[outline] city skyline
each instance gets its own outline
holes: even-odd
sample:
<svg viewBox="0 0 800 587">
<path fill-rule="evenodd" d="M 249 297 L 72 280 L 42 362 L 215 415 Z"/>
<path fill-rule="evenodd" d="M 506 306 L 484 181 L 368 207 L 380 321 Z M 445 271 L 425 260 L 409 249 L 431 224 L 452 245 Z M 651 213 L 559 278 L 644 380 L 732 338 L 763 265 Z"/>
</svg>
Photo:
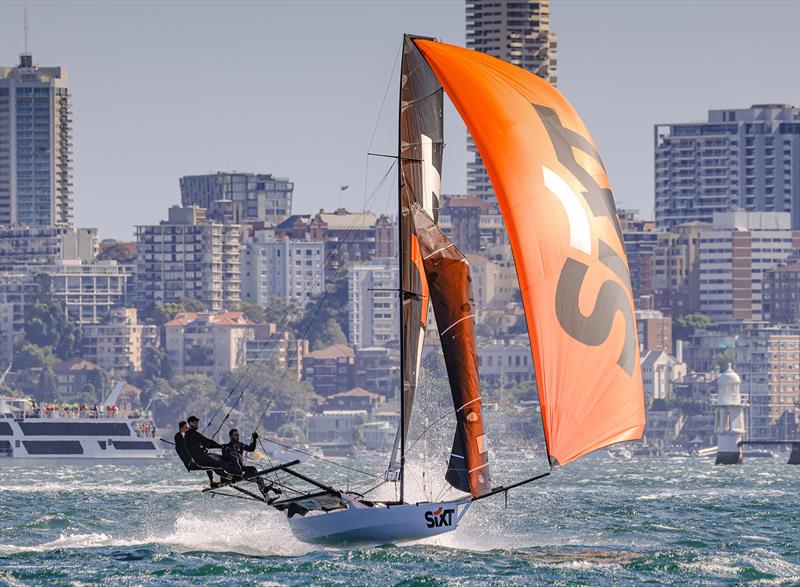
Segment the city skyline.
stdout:
<svg viewBox="0 0 800 587">
<path fill-rule="evenodd" d="M 146 12 L 133 2 L 102 5 L 42 2 L 30 5 L 30 50 L 38 65 L 66 67 L 74 100 L 75 220 L 78 226 L 98 226 L 101 236 L 132 240 L 134 224 L 149 224 L 162 218 L 164 206 L 180 202 L 179 176 L 233 169 L 289 177 L 295 184 L 295 213 L 329 209 L 342 184 L 352 187 L 340 196 L 342 205 L 359 210 L 363 202 L 366 153 L 402 31 L 434 34 L 457 45 L 464 43 L 464 3 L 403 3 L 358 4 L 358 17 L 352 17 L 355 4 L 202 4 L 188 11 L 180 4 L 149 5 Z M 647 8 L 631 3 L 554 2 L 552 6 L 552 29 L 559 37 L 559 87 L 582 114 L 603 154 L 619 205 L 651 216 L 653 201 L 652 127 L 658 122 L 701 120 L 709 108 L 746 108 L 755 103 L 800 103 L 800 5 L 786 2 L 733 4 L 720 11 L 713 4 L 647 3 Z M 465 133 L 459 117 L 448 103 L 443 192 L 464 193 L 466 184 Z M 14 66 L 23 47 L 23 2 L 6 2 L 0 12 L 0 62 Z M 393 153 L 396 127 L 392 116 L 396 82 L 395 70 L 371 150 Z M 367 183 L 373 188 L 390 163 L 373 158 Z M 757 47 L 739 43 L 744 34 L 768 28 Z M 392 185 L 389 181 L 372 208 L 388 208 Z M 229 93 L 225 88 L 240 87 L 243 79 L 252 84 L 252 92 Z M 652 43 L 653 31 L 668 31 L 670 42 Z M 685 30 L 685 41 L 671 42 L 677 30 Z M 138 92 L 137 87 L 158 87 L 160 92 Z M 636 71 L 636 75 L 608 75 L 619 70 Z M 339 94 L 323 88 L 348 88 Z M 285 59 L 290 45 L 293 59 Z"/>
</svg>

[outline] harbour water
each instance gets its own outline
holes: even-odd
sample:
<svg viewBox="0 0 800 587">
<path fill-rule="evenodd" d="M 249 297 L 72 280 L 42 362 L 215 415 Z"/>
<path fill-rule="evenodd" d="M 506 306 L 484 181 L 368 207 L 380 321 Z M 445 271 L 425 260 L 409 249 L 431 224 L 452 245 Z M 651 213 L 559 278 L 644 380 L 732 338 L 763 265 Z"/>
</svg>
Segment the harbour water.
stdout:
<svg viewBox="0 0 800 587">
<path fill-rule="evenodd" d="M 572 463 L 536 484 L 511 492 L 507 506 L 501 497 L 476 504 L 456 532 L 433 541 L 400 546 L 386 545 L 355 549 L 309 547 L 294 540 L 282 515 L 255 502 L 202 496 L 197 488 L 204 479 L 181 471 L 175 462 L 109 464 L 4 461 L 0 482 L 0 585 L 286 584 L 353 585 L 613 584 L 672 583 L 733 584 L 753 581 L 763 584 L 800 584 L 800 467 L 786 466 L 784 459 L 752 459 L 741 466 L 715 467 L 709 459 L 657 458 L 622 460 L 594 457 Z M 311 462 L 303 470 L 321 467 Z"/>
</svg>

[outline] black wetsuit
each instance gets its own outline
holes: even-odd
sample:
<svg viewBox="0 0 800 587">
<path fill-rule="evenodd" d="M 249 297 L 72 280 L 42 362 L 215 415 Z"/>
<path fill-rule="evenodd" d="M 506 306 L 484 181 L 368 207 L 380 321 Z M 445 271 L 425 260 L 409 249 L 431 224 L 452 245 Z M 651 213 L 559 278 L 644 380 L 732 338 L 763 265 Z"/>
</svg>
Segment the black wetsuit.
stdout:
<svg viewBox="0 0 800 587">
<path fill-rule="evenodd" d="M 193 470 L 193 462 L 191 456 L 188 451 L 184 437 L 179 431 L 174 437 L 174 444 L 176 452 L 188 471 Z"/>
<path fill-rule="evenodd" d="M 221 470 L 229 470 L 226 461 L 219 455 L 207 453 L 209 448 L 221 449 L 223 447 L 213 440 L 206 437 L 196 430 L 191 427 L 184 437 L 186 448 L 193 461 L 199 468 Z"/>
<path fill-rule="evenodd" d="M 245 444 L 241 442 L 237 442 L 231 441 L 223 446 L 223 455 L 228 465 L 228 470 L 238 475 L 246 478 L 256 474 L 257 468 L 250 466 L 243 466 L 242 455 L 243 451 L 254 452 L 256 447 L 256 441 L 254 438 L 250 444 Z"/>
</svg>

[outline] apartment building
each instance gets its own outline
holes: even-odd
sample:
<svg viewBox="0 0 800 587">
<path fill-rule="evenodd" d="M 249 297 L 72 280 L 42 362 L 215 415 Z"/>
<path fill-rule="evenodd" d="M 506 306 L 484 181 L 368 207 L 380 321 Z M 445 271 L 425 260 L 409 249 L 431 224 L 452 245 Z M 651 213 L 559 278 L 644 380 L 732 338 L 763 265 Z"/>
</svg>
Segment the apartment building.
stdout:
<svg viewBox="0 0 800 587">
<path fill-rule="evenodd" d="M 136 304 L 140 310 L 151 304 L 177 303 L 186 298 L 197 300 L 203 303 L 209 311 L 215 312 L 234 307 L 241 301 L 241 283 L 240 266 L 241 226 L 211 222 L 206 219 L 205 210 L 194 206 L 186 207 L 173 206 L 169 210 L 168 219 L 156 225 L 141 225 L 136 227 L 137 247 L 136 272 Z"/>
<path fill-rule="evenodd" d="M 656 125 L 654 134 L 655 148 L 655 214 L 657 227 L 670 230 L 686 222 L 712 222 L 714 213 L 740 209 L 748 211 L 785 212 L 790 213 L 792 229 L 800 230 L 800 108 L 783 104 L 761 104 L 745 109 L 710 110 L 707 121 Z"/>
</svg>

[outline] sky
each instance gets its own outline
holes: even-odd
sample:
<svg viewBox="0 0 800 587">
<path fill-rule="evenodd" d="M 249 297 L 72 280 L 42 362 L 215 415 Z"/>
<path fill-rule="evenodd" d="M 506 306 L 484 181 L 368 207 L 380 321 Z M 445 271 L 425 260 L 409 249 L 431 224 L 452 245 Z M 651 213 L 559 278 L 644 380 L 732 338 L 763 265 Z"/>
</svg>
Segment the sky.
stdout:
<svg viewBox="0 0 800 587">
<path fill-rule="evenodd" d="M 396 154 L 398 66 L 393 68 L 404 32 L 438 37 L 449 43 L 465 44 L 465 13 L 463 1 L 259 2 L 76 2 L 28 1 L 30 26 L 29 45 L 36 64 L 67 67 L 74 104 L 74 170 L 76 225 L 99 228 L 101 237 L 132 239 L 134 225 L 156 223 L 180 200 L 178 177 L 222 170 L 261 172 L 290 177 L 295 183 L 294 212 L 305 213 L 342 206 L 393 212 L 395 177 L 391 176 L 375 191 L 393 160 L 366 156 L 367 151 Z M 650 1 L 552 0 L 551 26 L 558 36 L 558 85 L 584 119 L 603 157 L 619 207 L 639 209 L 645 217 L 653 213 L 653 125 L 704 119 L 710 108 L 742 108 L 758 103 L 800 104 L 800 0 L 758 1 L 693 0 Z M 465 128 L 450 105 L 446 111 L 443 193 L 464 193 L 466 181 Z M 23 46 L 23 0 L 0 1 L 0 65 L 16 65 Z"/>
</svg>

